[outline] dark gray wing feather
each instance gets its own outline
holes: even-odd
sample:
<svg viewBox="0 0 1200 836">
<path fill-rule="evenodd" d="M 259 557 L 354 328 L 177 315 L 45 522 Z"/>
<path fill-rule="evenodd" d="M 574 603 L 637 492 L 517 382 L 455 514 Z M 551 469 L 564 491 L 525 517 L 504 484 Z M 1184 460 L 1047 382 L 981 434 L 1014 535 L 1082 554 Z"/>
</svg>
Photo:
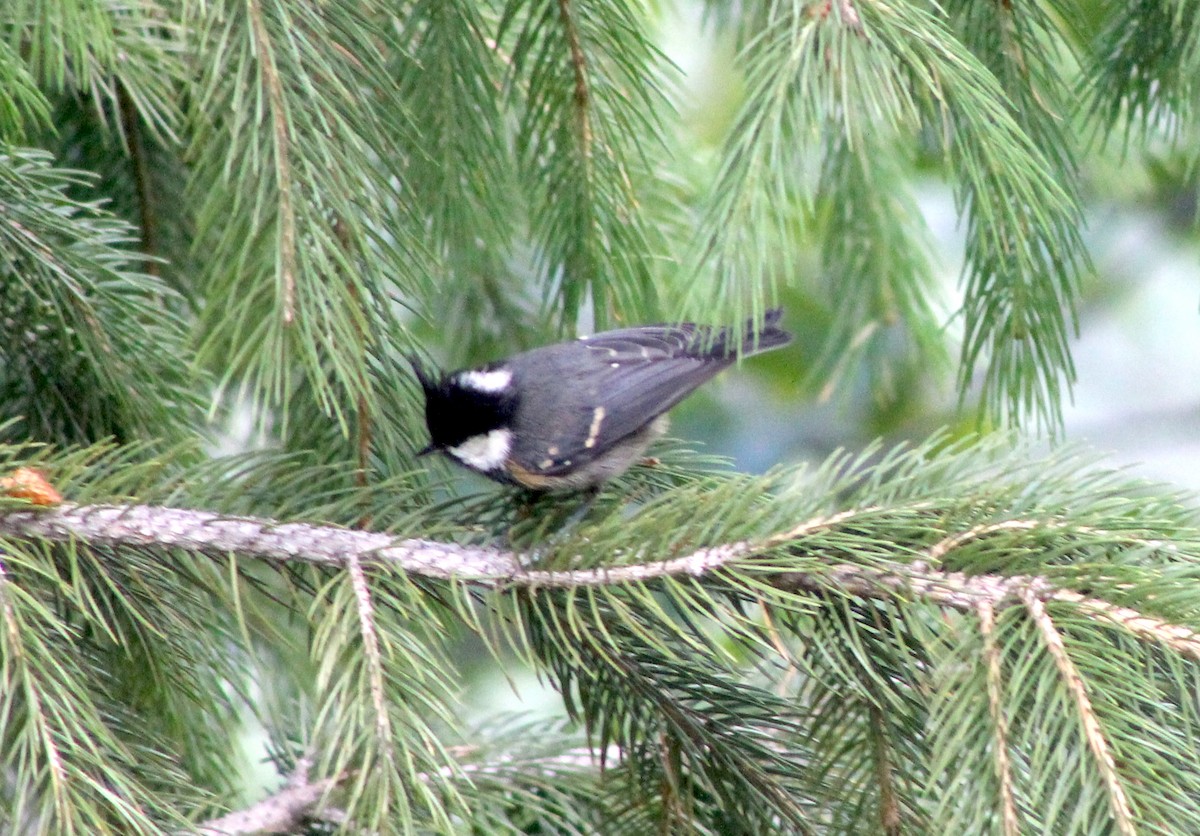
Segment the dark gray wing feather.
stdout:
<svg viewBox="0 0 1200 836">
<path fill-rule="evenodd" d="M 612 447 L 643 428 L 736 360 L 727 346 L 730 329 L 711 329 L 686 323 L 678 326 L 646 326 L 605 332 L 564 345 L 535 350 L 510 359 L 508 364 L 518 378 L 528 375 L 549 376 L 554 384 L 538 387 L 519 382 L 523 400 L 518 409 L 522 433 L 512 454 L 522 465 L 549 476 L 558 475 L 606 453 Z M 772 312 L 760 332 L 747 328 L 742 348 L 746 355 L 784 345 L 791 337 L 774 326 L 779 314 Z M 605 411 L 598 417 L 597 406 Z"/>
</svg>

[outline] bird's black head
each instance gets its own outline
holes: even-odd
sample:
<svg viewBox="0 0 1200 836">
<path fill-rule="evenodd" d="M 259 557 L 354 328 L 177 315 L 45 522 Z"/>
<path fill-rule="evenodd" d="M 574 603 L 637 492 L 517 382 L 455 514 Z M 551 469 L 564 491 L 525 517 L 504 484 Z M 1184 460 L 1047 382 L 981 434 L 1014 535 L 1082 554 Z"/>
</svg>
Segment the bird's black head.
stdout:
<svg viewBox="0 0 1200 836">
<path fill-rule="evenodd" d="M 421 453 L 426 453 L 458 446 L 475 437 L 485 435 L 493 430 L 510 428 L 516 411 L 517 396 L 511 371 L 502 366 L 455 372 L 441 377 L 430 376 L 421 366 L 414 363 L 415 370 L 424 392 L 426 403 L 426 420 L 431 442 Z"/>
</svg>

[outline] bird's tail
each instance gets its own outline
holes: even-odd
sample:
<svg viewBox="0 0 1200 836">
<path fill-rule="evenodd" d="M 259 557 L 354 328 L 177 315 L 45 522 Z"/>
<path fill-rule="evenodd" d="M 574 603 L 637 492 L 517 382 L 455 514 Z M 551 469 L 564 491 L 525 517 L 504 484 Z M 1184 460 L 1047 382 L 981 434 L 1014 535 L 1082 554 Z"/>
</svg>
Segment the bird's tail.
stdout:
<svg viewBox="0 0 1200 836">
<path fill-rule="evenodd" d="M 704 329 L 697 332 L 696 337 L 705 344 L 704 353 L 710 356 L 732 356 L 737 338 L 741 339 L 739 355 L 748 356 L 771 350 L 791 343 L 792 335 L 778 326 L 783 314 L 783 308 L 775 308 L 766 312 L 760 327 L 753 318 L 747 320 L 743 329 L 730 326 L 714 331 Z"/>
<path fill-rule="evenodd" d="M 748 320 L 744 331 L 741 352 L 744 355 L 756 354 L 786 345 L 792 341 L 792 335 L 778 326 L 783 314 L 782 306 L 766 312 L 761 328 L 755 328 L 754 319 Z"/>
</svg>

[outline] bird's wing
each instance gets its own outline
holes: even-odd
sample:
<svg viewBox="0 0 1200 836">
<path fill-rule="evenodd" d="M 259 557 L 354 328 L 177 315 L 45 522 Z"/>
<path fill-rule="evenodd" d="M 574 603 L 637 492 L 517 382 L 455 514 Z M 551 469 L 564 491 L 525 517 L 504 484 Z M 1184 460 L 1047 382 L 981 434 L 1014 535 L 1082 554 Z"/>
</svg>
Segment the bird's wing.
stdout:
<svg viewBox="0 0 1200 836">
<path fill-rule="evenodd" d="M 514 453 L 521 462 L 548 476 L 557 475 L 603 454 L 619 442 L 642 429 L 734 361 L 734 357 L 693 348 L 697 343 L 698 328 L 687 326 L 642 327 L 606 332 L 574 342 L 572 355 L 560 355 L 562 362 L 553 364 L 559 377 L 551 391 L 531 393 L 525 388 L 520 409 L 556 417 L 556 423 L 547 427 L 541 420 L 521 423 L 534 431 L 523 434 Z"/>
</svg>

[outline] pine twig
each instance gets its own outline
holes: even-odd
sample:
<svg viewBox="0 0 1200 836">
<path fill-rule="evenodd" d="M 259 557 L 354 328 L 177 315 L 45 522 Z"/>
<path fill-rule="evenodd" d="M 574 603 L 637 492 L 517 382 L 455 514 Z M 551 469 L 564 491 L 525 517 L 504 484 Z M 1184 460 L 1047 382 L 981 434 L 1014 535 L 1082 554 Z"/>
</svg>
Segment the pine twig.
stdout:
<svg viewBox="0 0 1200 836">
<path fill-rule="evenodd" d="M 1092 752 L 1108 792 L 1109 804 L 1117 830 L 1124 836 L 1137 836 L 1128 798 L 1119 776 L 1113 756 L 1082 679 L 1064 646 L 1061 635 L 1042 602 L 1030 587 L 1021 591 L 1022 601 L 1040 632 L 1047 649 L 1051 655 L 1078 710 L 1087 743 Z"/>
<path fill-rule="evenodd" d="M 368 668 L 370 693 L 376 717 L 376 732 L 387 761 L 391 764 L 394 758 L 392 743 L 392 731 L 385 693 L 383 663 L 374 613 L 374 608 L 369 587 L 360 557 L 350 553 L 347 557 L 346 566 L 354 591 L 364 653 Z"/>
<path fill-rule="evenodd" d="M 902 831 L 902 817 L 895 782 L 890 754 L 890 739 L 885 730 L 883 713 L 878 706 L 872 703 L 867 708 L 871 728 L 872 748 L 874 758 L 876 783 L 879 795 L 879 814 L 880 832 L 886 836 L 898 836 Z"/>
<path fill-rule="evenodd" d="M 574 81 L 573 104 L 581 153 L 586 165 L 592 157 L 592 132 L 590 120 L 590 94 L 587 73 L 587 64 L 578 27 L 571 5 L 571 0 L 559 0 L 560 19 L 564 29 L 569 48 Z"/>
<path fill-rule="evenodd" d="M 38 728 L 37 737 L 43 743 L 45 756 L 49 770 L 49 785 L 57 808 L 64 804 L 64 789 L 69 779 L 62 755 L 53 733 L 46 726 L 46 713 L 42 704 L 41 688 L 35 686 L 25 688 L 26 697 L 31 703 L 29 714 Z M 8 660 L 9 666 L 15 662 L 24 665 L 21 629 L 8 590 L 9 578 L 3 561 L 4 553 L 0 550 L 0 610 L 4 623 L 4 630 L 7 636 L 7 653 L 16 658 Z"/>
<path fill-rule="evenodd" d="M 119 108 L 121 132 L 126 144 L 137 203 L 141 252 L 148 257 L 144 262 L 143 268 L 149 275 L 158 276 L 161 271 L 159 260 L 154 257 L 159 255 L 159 242 L 157 218 L 151 192 L 148 155 L 136 106 L 125 84 L 116 81 L 116 100 Z"/>
<path fill-rule="evenodd" d="M 278 179 L 280 237 L 279 244 L 283 289 L 283 322 L 289 325 L 294 321 L 296 304 L 296 218 L 293 204 L 291 166 L 291 137 L 282 82 L 259 0 L 250 0 L 248 7 L 257 58 L 260 63 L 261 77 L 271 112 L 276 175 Z"/>
<path fill-rule="evenodd" d="M 995 638 L 995 609 L 990 601 L 982 601 L 976 606 L 984 645 L 989 709 L 994 727 L 994 756 L 1002 808 L 1002 824 L 1004 836 L 1019 836 L 1020 826 L 1014 795 L 1014 786 L 1008 749 L 1009 745 L 1008 723 L 1004 711 L 1002 699 L 1003 688 L 1000 651 Z"/>
</svg>

